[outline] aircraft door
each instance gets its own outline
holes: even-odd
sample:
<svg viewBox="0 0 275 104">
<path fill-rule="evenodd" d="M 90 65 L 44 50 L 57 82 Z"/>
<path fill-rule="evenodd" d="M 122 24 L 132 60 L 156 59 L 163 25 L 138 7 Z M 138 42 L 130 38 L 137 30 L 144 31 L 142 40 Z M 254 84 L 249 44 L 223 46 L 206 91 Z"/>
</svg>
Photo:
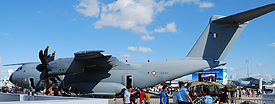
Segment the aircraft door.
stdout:
<svg viewBox="0 0 275 104">
<path fill-rule="evenodd" d="M 129 87 L 134 87 L 133 84 L 133 76 L 131 75 L 126 75 L 125 78 L 125 85 L 126 87 L 131 86 Z"/>
<path fill-rule="evenodd" d="M 35 81 L 33 77 L 29 77 L 29 87 L 35 88 Z"/>
</svg>

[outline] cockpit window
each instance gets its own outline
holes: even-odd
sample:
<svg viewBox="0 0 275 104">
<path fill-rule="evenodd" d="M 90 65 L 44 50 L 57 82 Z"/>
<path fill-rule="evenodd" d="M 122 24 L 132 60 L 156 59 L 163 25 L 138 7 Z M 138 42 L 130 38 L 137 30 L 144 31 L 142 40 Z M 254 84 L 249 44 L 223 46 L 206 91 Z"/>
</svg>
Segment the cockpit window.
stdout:
<svg viewBox="0 0 275 104">
<path fill-rule="evenodd" d="M 22 66 L 20 67 L 15 71 L 19 71 L 22 70 Z"/>
</svg>

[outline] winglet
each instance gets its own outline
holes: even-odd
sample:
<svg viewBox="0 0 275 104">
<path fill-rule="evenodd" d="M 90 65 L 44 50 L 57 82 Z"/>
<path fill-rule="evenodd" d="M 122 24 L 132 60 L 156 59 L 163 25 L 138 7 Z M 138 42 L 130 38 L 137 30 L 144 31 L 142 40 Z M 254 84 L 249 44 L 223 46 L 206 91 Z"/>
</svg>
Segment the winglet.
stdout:
<svg viewBox="0 0 275 104">
<path fill-rule="evenodd" d="M 231 23 L 237 23 L 241 24 L 248 21 L 258 17 L 267 13 L 271 12 L 275 10 L 275 3 L 272 4 L 271 4 L 264 6 L 260 7 L 250 10 L 244 12 L 238 13 L 234 15 L 229 16 L 222 18 L 212 21 L 214 23 L 228 24 Z"/>
</svg>

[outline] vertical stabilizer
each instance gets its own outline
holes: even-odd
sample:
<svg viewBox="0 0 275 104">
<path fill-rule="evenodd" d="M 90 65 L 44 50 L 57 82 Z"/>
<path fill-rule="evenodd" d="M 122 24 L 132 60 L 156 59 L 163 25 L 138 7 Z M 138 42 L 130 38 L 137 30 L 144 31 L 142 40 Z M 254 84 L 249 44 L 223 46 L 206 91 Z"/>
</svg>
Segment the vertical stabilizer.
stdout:
<svg viewBox="0 0 275 104">
<path fill-rule="evenodd" d="M 217 60 L 223 60 L 238 38 L 248 23 L 248 21 L 258 17 L 274 10 L 275 10 L 275 4 L 270 4 L 265 6 L 250 10 L 233 15 L 225 17 L 226 16 L 213 15 L 210 20 L 208 25 L 198 40 L 189 53 L 185 59 L 196 59 Z"/>
<path fill-rule="evenodd" d="M 8 72 L 9 78 L 13 72 L 12 70 L 14 69 L 8 69 Z"/>
</svg>

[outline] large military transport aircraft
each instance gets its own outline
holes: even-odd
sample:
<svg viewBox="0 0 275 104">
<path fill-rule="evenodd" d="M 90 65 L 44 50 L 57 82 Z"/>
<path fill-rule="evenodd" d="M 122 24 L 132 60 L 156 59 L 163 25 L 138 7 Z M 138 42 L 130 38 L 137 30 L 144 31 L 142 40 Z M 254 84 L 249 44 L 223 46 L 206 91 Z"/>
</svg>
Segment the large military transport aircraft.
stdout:
<svg viewBox="0 0 275 104">
<path fill-rule="evenodd" d="M 57 84 L 61 87 L 66 87 L 71 86 L 74 92 L 77 88 L 79 92 L 85 92 L 97 94 L 104 94 L 119 93 L 124 88 L 128 86 L 144 88 L 150 86 L 187 75 L 192 73 L 217 67 L 226 64 L 226 62 L 222 61 L 225 57 L 242 32 L 249 22 L 248 21 L 275 10 L 275 3 L 236 14 L 225 17 L 226 16 L 214 15 L 211 17 L 208 25 L 202 34 L 189 53 L 185 58 L 178 60 L 172 60 L 152 62 L 143 62 L 139 63 L 121 62 L 111 55 L 104 55 L 102 50 L 96 51 L 82 51 L 74 53 L 74 58 L 61 58 L 54 60 L 55 52 L 51 55 L 48 55 L 48 47 L 43 51 L 38 52 L 41 63 L 23 63 L 10 77 L 10 81 L 18 86 L 27 87 L 31 86 L 38 90 L 52 83 Z"/>
</svg>

